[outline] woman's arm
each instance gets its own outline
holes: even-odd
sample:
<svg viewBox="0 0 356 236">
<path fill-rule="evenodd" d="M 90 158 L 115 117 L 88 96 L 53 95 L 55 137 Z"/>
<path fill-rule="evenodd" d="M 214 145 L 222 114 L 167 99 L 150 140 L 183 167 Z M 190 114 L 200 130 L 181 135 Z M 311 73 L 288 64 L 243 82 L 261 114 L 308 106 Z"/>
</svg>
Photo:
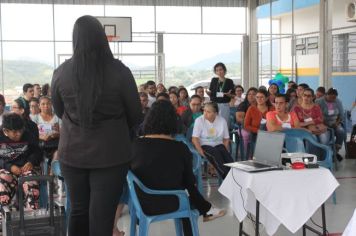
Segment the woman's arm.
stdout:
<svg viewBox="0 0 356 236">
<path fill-rule="evenodd" d="M 243 123 L 245 116 L 245 112 L 237 111 L 235 117 L 236 115 L 236 120 L 238 124 L 243 124 Z"/>
<path fill-rule="evenodd" d="M 257 133 L 259 127 L 254 127 L 252 124 L 253 119 L 257 119 L 258 118 L 256 113 L 253 112 L 253 110 L 252 106 L 250 106 L 246 113 L 246 115 L 244 121 L 244 129 L 253 133 Z"/>
<path fill-rule="evenodd" d="M 230 139 L 225 139 L 224 137 L 223 142 L 224 147 L 225 145 L 226 150 L 230 150 Z"/>
<path fill-rule="evenodd" d="M 195 148 L 201 156 L 205 157 L 205 155 L 203 150 L 200 144 L 200 139 L 197 137 L 192 137 L 192 142 Z"/>
</svg>

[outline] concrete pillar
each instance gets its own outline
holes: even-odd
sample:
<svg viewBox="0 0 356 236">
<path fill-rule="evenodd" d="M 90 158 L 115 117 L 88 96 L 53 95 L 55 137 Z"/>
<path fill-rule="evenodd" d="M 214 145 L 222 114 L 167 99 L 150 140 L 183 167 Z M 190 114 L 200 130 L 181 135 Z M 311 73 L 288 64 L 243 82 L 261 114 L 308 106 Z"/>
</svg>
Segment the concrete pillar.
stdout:
<svg viewBox="0 0 356 236">
<path fill-rule="evenodd" d="M 243 69 L 243 84 L 246 89 L 253 86 L 256 87 L 258 86 L 258 59 L 257 26 L 257 19 L 256 14 L 257 0 L 248 0 L 247 19 L 247 31 L 246 45 L 243 44 L 243 49 L 245 49 L 246 53 L 243 53 L 243 64 L 248 63 L 242 68 L 246 70 L 245 73 Z M 246 72 L 248 67 L 248 73 Z"/>
</svg>

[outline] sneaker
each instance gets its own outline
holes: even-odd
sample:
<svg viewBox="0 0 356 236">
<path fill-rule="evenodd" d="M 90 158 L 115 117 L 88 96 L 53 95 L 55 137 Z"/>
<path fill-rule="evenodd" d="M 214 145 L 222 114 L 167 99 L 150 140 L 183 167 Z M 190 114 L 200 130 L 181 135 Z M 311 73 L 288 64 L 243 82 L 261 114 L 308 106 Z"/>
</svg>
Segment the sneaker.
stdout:
<svg viewBox="0 0 356 236">
<path fill-rule="evenodd" d="M 203 222 L 211 221 L 217 218 L 224 216 L 226 214 L 226 210 L 224 209 L 220 209 L 213 206 L 212 205 L 210 209 L 203 218 Z"/>
</svg>

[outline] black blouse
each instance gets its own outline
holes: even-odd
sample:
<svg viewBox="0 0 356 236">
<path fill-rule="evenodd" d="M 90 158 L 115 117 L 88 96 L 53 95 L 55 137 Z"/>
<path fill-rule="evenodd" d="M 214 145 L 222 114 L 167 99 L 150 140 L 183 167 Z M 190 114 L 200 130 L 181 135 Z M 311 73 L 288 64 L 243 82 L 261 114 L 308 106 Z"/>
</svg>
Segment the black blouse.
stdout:
<svg viewBox="0 0 356 236">
<path fill-rule="evenodd" d="M 217 77 L 213 77 L 210 83 L 209 90 L 211 91 L 210 100 L 217 103 L 229 103 L 231 99 L 231 98 L 225 95 L 222 97 L 217 97 L 217 92 L 221 92 L 226 93 L 230 91 L 233 93 L 234 89 L 234 84 L 232 80 L 226 77 L 224 82 L 220 82 L 218 78 Z"/>
</svg>

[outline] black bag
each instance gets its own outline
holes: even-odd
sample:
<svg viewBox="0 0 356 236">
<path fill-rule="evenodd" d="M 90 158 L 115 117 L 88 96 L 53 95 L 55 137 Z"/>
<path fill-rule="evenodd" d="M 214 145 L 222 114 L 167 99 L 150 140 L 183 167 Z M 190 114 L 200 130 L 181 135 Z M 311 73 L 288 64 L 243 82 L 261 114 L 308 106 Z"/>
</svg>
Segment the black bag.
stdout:
<svg viewBox="0 0 356 236">
<path fill-rule="evenodd" d="M 350 141 L 349 141 L 346 143 L 347 147 L 347 153 L 346 158 L 351 159 L 356 159 L 356 124 L 353 128 L 351 135 Z"/>
<path fill-rule="evenodd" d="M 54 188 L 54 176 L 28 176 L 24 177 L 20 177 L 18 181 L 19 205 L 19 211 L 10 211 L 9 207 L 6 206 L 2 207 L 2 236 L 23 236 L 34 235 L 51 236 L 49 235 L 58 236 L 66 236 L 66 229 L 64 207 L 62 206 L 55 207 L 54 204 L 53 194 Z M 22 186 L 25 181 L 41 181 L 42 185 L 46 180 L 49 184 L 49 205 L 48 209 L 45 208 L 24 212 L 23 200 L 24 196 Z"/>
</svg>

